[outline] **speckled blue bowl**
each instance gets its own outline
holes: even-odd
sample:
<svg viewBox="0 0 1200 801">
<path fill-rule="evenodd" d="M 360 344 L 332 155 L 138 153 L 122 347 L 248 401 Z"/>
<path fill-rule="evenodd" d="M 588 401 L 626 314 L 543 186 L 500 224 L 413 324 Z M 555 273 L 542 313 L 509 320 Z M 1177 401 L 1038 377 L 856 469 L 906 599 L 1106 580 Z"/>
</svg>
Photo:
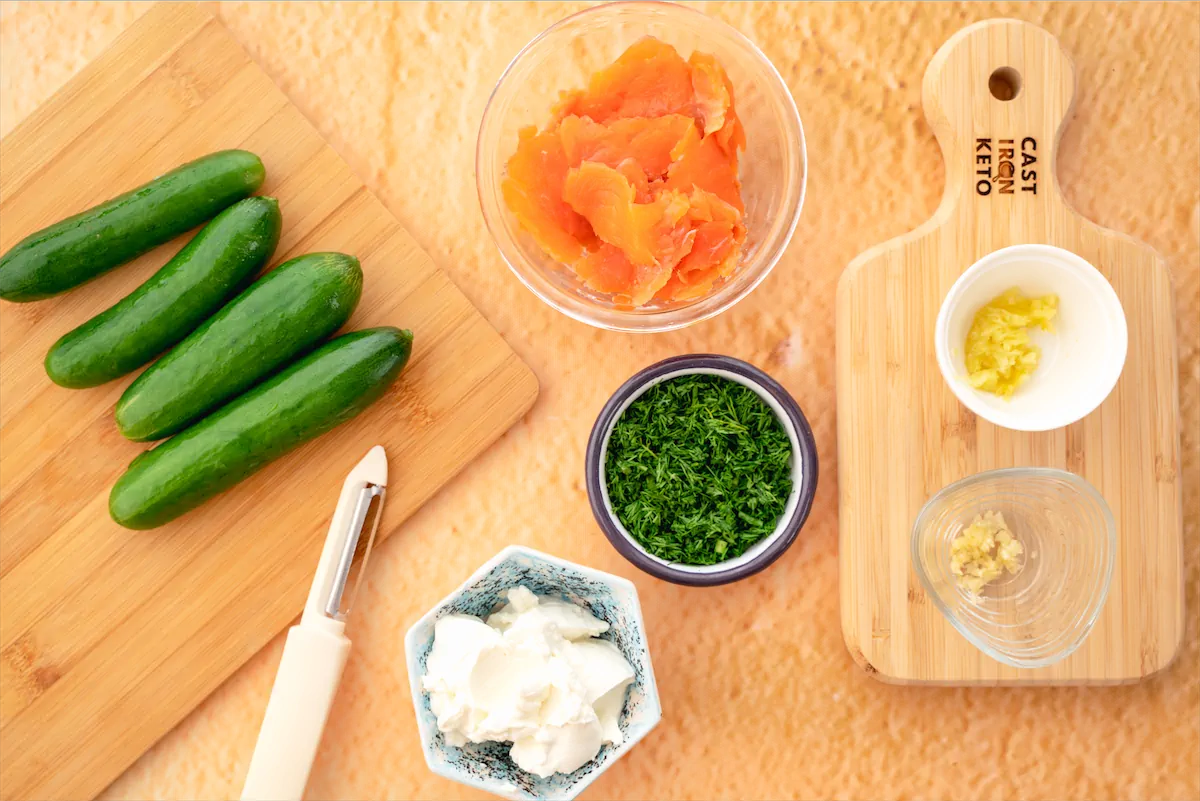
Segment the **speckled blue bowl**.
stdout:
<svg viewBox="0 0 1200 801">
<path fill-rule="evenodd" d="M 408 673 L 425 758 L 433 773 L 510 799 L 572 799 L 656 726 L 661 718 L 661 708 L 636 589 L 629 580 L 566 561 L 529 548 L 511 545 L 486 563 L 465 582 L 420 619 L 406 634 L 405 645 Z M 602 637 L 613 642 L 634 668 L 635 677 L 619 724 L 626 740 L 618 746 L 604 746 L 596 758 L 571 774 L 558 774 L 544 779 L 516 768 L 509 756 L 510 745 L 501 743 L 471 744 L 461 749 L 445 743 L 420 682 L 432 647 L 436 620 L 448 614 L 461 613 L 485 616 L 501 603 L 501 592 L 522 583 L 537 594 L 560 597 L 581 606 L 611 626 Z"/>
</svg>

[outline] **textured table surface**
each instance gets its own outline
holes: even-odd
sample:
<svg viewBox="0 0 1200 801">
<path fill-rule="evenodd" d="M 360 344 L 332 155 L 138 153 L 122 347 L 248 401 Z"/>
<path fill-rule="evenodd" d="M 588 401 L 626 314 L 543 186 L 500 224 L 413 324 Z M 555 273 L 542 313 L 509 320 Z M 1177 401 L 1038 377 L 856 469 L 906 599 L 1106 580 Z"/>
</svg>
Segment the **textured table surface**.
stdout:
<svg viewBox="0 0 1200 801">
<path fill-rule="evenodd" d="M 309 798 L 476 798 L 478 794 L 429 774 L 421 757 L 403 659 L 402 633 L 423 612 L 505 544 L 522 543 L 632 578 L 641 595 L 665 712 L 662 725 L 590 788 L 585 798 L 1197 798 L 1200 794 L 1200 470 L 1200 4 L 699 4 L 754 39 L 779 68 L 795 97 L 809 137 L 809 195 L 795 239 L 773 274 L 749 299 L 714 320 L 677 333 L 647 337 L 599 332 L 561 317 L 529 294 L 503 266 L 478 213 L 473 174 L 474 137 L 488 94 L 506 63 L 527 40 L 578 4 L 219 4 L 213 11 L 540 376 L 543 394 L 531 414 L 413 518 L 377 552 L 350 633 L 355 645 L 309 788 Z M 939 151 L 920 110 L 920 77 L 939 44 L 965 24 L 997 15 L 1026 18 L 1056 33 L 1078 66 L 1077 114 L 1063 137 L 1058 172 L 1066 196 L 1085 216 L 1148 242 L 1167 257 L 1178 302 L 1188 619 L 1186 641 L 1174 666 L 1140 685 L 1113 688 L 917 689 L 882 685 L 856 668 L 843 646 L 838 616 L 833 302 L 838 273 L 858 251 L 919 225 L 935 208 L 943 183 Z M 769 571 L 722 590 L 689 590 L 649 579 L 616 555 L 591 520 L 582 479 L 586 434 L 605 399 L 632 372 L 669 355 L 711 349 L 764 366 L 794 394 L 812 422 L 821 461 L 821 484 L 812 516 L 796 545 Z M 238 795 L 283 643 L 278 637 L 107 790 L 111 798 L 218 798 Z M 137 4 L 0 3 L 0 135 L 8 132 L 149 7 Z"/>
</svg>

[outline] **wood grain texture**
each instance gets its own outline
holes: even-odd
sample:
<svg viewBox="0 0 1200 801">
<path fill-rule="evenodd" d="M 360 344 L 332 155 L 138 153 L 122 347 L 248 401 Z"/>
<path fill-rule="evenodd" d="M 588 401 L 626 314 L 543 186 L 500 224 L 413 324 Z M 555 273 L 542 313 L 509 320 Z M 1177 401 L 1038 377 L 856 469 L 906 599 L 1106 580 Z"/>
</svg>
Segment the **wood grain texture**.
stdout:
<svg viewBox="0 0 1200 801">
<path fill-rule="evenodd" d="M 1073 64 L 1053 36 L 1031 23 L 993 19 L 964 28 L 936 53 L 924 77 L 923 102 L 946 163 L 946 191 L 934 217 L 915 231 L 862 253 L 844 272 L 837 291 L 837 342 L 841 616 L 845 641 L 858 664 L 878 678 L 897 683 L 968 684 L 1120 683 L 1139 680 L 1168 666 L 1178 650 L 1184 630 L 1178 406 L 1178 362 L 1172 284 L 1164 262 L 1150 247 L 1081 218 L 1063 199 L 1055 179 L 1056 148 L 1076 89 Z M 911 526 L 924 501 L 948 483 L 983 470 L 1017 465 L 1053 466 L 1081 474 L 1103 494 L 1117 519 L 1118 551 L 1110 594 L 1095 628 L 1080 649 L 1064 661 L 1042 669 L 1020 670 L 990 660 L 955 631 L 926 595 L 909 563 Z M 1100 409 L 1070 427 L 1045 433 L 1010 432 L 977 418 L 958 402 L 938 371 L 934 351 L 934 327 L 941 301 L 959 275 L 984 254 L 1017 243 L 1048 243 L 1073 251 L 1095 265 L 1115 287 L 1129 324 L 1129 351 L 1122 378 Z M 989 76 L 1005 66 L 1018 72 L 1021 86 L 1013 100 L 997 100 L 989 89 Z M 999 164 L 1001 147 L 1014 149 L 1012 184 Z M 1036 154 L 1036 180 L 1022 177 L 1022 153 Z M 977 150 L 979 138 L 991 140 L 988 149 Z M 991 153 L 990 162 L 976 161 L 980 152 Z"/>
<path fill-rule="evenodd" d="M 40 303 L 2 305 L 0 316 L 0 735 L 6 747 L 0 775 L 4 798 L 93 797 L 296 616 L 301 609 L 343 477 L 372 444 L 386 446 L 393 476 L 379 537 L 389 534 L 464 465 L 527 411 L 537 396 L 537 379 L 215 19 L 192 5 L 161 4 L 137 22 L 106 52 L 0 143 L 0 251 L 27 234 L 211 151 L 239 146 L 260 154 L 269 174 L 262 192 L 280 200 L 285 229 L 273 263 L 313 250 L 341 250 L 360 257 L 365 275 L 364 295 L 347 328 L 390 324 L 414 330 L 414 354 L 400 381 L 370 410 L 177 522 L 151 533 L 126 532 L 108 519 L 108 489 L 142 446 L 122 440 L 112 419 L 113 405 L 133 376 L 92 390 L 64 391 L 46 378 L 41 359 L 55 339 L 136 287 L 184 243 L 183 237 L 71 293 Z"/>
</svg>

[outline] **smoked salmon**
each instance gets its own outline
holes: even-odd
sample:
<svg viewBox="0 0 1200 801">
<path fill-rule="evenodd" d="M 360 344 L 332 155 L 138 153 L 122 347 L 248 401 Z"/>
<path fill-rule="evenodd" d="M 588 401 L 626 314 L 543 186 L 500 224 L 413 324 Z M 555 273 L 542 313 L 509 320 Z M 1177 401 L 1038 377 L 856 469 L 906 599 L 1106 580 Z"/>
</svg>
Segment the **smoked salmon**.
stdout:
<svg viewBox="0 0 1200 801">
<path fill-rule="evenodd" d="M 501 192 L 519 224 L 551 258 L 570 267 L 591 290 L 610 295 L 614 303 L 636 307 L 659 301 L 685 301 L 702 297 L 736 270 L 746 236 L 738 160 L 746 142 L 728 75 L 713 56 L 695 51 L 686 62 L 673 47 L 651 36 L 634 43 L 612 64 L 591 76 L 586 88 L 562 92 L 546 129 L 526 128 L 519 132 L 517 150 L 509 160 Z"/>
</svg>

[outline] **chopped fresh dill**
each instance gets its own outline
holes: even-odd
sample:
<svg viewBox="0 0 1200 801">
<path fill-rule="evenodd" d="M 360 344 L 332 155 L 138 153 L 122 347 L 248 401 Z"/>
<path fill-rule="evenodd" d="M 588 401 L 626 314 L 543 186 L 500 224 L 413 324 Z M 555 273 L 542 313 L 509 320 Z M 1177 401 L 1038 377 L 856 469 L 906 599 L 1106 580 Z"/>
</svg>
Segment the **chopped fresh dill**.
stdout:
<svg viewBox="0 0 1200 801">
<path fill-rule="evenodd" d="M 648 552 L 665 560 L 692 565 L 711 565 L 737 557 L 774 531 L 791 491 L 791 446 L 787 434 L 770 407 L 751 388 L 715 375 L 688 375 L 658 383 L 634 401 L 617 421 L 610 436 L 605 466 L 608 495 L 619 521 Z"/>
</svg>

